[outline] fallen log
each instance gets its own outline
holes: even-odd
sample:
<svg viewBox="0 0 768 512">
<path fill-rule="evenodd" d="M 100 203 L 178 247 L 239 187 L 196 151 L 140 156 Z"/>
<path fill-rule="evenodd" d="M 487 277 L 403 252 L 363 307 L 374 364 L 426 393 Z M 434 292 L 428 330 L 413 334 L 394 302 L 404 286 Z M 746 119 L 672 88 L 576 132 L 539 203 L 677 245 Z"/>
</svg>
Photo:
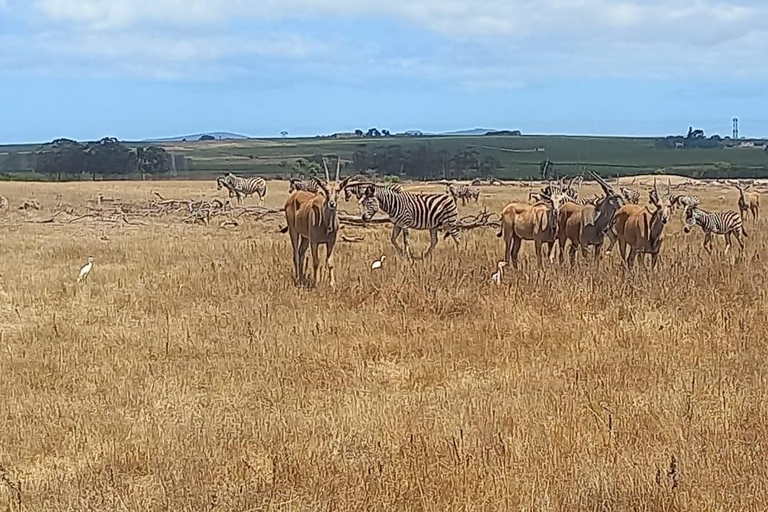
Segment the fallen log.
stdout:
<svg viewBox="0 0 768 512">
<path fill-rule="evenodd" d="M 45 224 L 49 223 L 53 223 L 60 214 L 64 213 L 63 211 L 59 211 L 49 218 L 41 219 L 34 219 L 25 221 L 25 223 Z"/>
</svg>

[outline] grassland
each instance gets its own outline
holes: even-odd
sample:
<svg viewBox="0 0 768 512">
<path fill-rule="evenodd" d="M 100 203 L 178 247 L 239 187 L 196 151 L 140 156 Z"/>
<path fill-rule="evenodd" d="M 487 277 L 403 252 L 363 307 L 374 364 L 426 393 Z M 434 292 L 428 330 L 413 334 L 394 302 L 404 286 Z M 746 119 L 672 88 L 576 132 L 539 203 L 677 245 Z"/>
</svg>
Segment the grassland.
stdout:
<svg viewBox="0 0 768 512">
<path fill-rule="evenodd" d="M 0 194 L 11 198 L 11 211 L 1 216 L 0 299 L 0 508 L 10 510 L 601 510 L 764 510 L 768 501 L 768 417 L 765 355 L 768 345 L 766 286 L 768 243 L 763 227 L 748 223 L 748 249 L 741 259 L 710 258 L 699 251 L 702 233 L 682 235 L 679 214 L 669 228 L 658 273 L 625 274 L 613 256 L 601 267 L 536 269 L 527 246 L 520 271 L 507 273 L 500 288 L 488 282 L 502 249 L 493 229 L 464 232 L 460 253 L 441 240 L 432 260 L 411 264 L 394 255 L 386 228 L 345 228 L 346 234 L 365 235 L 364 244 L 340 243 L 336 256 L 338 288 L 297 289 L 292 283 L 288 239 L 275 231 L 281 219 L 245 222 L 235 229 L 183 224 L 165 217 L 139 227 L 108 223 L 30 224 L 25 220 L 49 216 L 62 204 L 80 208 L 99 192 L 131 202 L 147 202 L 156 190 L 168 197 L 211 197 L 218 194 L 209 182 L 72 184 L 1 183 Z M 480 206 L 461 207 L 466 213 L 486 206 L 497 210 L 526 190 L 509 187 L 484 187 Z M 719 210 L 735 204 L 736 190 L 703 194 L 704 204 Z M 75 286 L 77 271 L 90 254 L 97 259 L 89 283 Z M 282 206 L 285 186 L 273 182 L 267 199 L 270 206 Z M 14 207 L 25 198 L 37 198 L 44 212 L 20 212 Z M 383 253 L 388 256 L 383 271 L 371 273 L 368 266 Z M 415 249 L 427 246 L 427 237 L 420 233 L 411 240 Z"/>
<path fill-rule="evenodd" d="M 539 163 L 549 157 L 560 174 L 581 174 L 586 167 L 610 175 L 628 175 L 652 173 L 664 168 L 665 172 L 703 176 L 703 172 L 716 173 L 713 177 L 768 177 L 768 154 L 762 149 L 723 148 L 674 150 L 656 148 L 654 138 L 554 136 L 432 136 L 428 137 L 412 137 L 349 139 L 319 138 L 291 139 L 258 139 L 202 142 L 162 143 L 172 154 L 185 156 L 185 164 L 178 169 L 180 178 L 204 180 L 227 171 L 268 176 L 289 174 L 292 162 L 318 154 L 339 155 L 348 162 L 352 162 L 354 151 L 395 146 L 406 152 L 424 144 L 436 152 L 447 151 L 452 154 L 469 149 L 477 151 L 479 160 L 488 157 L 496 158 L 502 167 L 494 174 L 500 178 L 527 178 L 539 175 Z M 0 146 L 0 171 L 17 178 L 44 178 L 34 175 L 34 151 L 38 146 Z"/>
<path fill-rule="evenodd" d="M 496 174 L 502 178 L 539 176 L 539 162 L 547 158 L 555 162 L 560 173 L 581 173 L 585 167 L 611 174 L 645 174 L 664 168 L 669 172 L 687 173 L 718 168 L 768 175 L 768 157 L 762 149 L 741 149 L 729 148 L 680 150 L 656 148 L 654 138 L 591 137 L 565 136 L 463 136 L 371 139 L 324 139 L 260 140 L 197 142 L 167 145 L 168 150 L 187 156 L 190 162 L 189 169 L 192 173 L 251 172 L 265 175 L 286 173 L 286 169 L 278 164 L 317 154 L 338 154 L 350 161 L 355 151 L 366 147 L 373 148 L 396 145 L 406 151 L 425 144 L 434 150 L 454 152 L 470 148 L 477 151 L 480 159 L 489 155 L 499 160 L 502 166 Z M 536 153 L 537 148 L 545 150 Z"/>
</svg>

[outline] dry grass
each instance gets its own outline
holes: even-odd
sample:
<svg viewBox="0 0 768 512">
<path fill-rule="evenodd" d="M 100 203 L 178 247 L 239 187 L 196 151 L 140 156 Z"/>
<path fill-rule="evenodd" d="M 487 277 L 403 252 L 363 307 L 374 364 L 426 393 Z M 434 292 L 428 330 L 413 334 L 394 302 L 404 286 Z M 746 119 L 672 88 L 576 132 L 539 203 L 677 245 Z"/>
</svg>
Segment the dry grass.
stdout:
<svg viewBox="0 0 768 512">
<path fill-rule="evenodd" d="M 492 229 L 464 233 L 460 255 L 442 239 L 432 260 L 410 264 L 394 255 L 386 228 L 348 231 L 366 234 L 366 244 L 340 243 L 337 252 L 339 288 L 297 289 L 292 284 L 288 237 L 274 232 L 278 221 L 247 223 L 233 230 L 160 221 L 144 227 L 76 224 L 62 226 L 23 224 L 23 218 L 52 213 L 57 203 L 82 204 L 99 192 L 129 200 L 148 200 L 152 189 L 171 197 L 215 196 L 212 183 L 86 184 L 2 184 L 0 193 L 11 199 L 11 211 L 1 218 L 0 344 L 0 509 L 28 510 L 764 510 L 768 499 L 766 344 L 768 238 L 751 223 L 746 257 L 734 262 L 700 253 L 701 233 L 681 235 L 679 212 L 668 234 L 659 273 L 628 275 L 619 268 L 615 254 L 599 271 L 585 264 L 574 270 L 555 267 L 538 272 L 526 246 L 522 270 L 506 272 L 504 285 L 493 289 L 488 281 L 503 248 Z M 485 187 L 483 203 L 498 211 L 509 197 L 523 197 L 525 189 Z M 77 271 L 90 254 L 97 258 L 89 283 L 75 286 Z M 18 212 L 13 205 L 34 196 L 46 211 Z M 383 253 L 388 256 L 384 271 L 372 274 L 367 267 Z M 267 204 L 280 207 L 286 195 L 272 187 Z M 413 249 L 426 248 L 426 235 L 413 236 Z M 727 192 L 727 204 L 736 207 L 736 189 Z M 721 210 L 716 193 L 703 202 Z"/>
</svg>

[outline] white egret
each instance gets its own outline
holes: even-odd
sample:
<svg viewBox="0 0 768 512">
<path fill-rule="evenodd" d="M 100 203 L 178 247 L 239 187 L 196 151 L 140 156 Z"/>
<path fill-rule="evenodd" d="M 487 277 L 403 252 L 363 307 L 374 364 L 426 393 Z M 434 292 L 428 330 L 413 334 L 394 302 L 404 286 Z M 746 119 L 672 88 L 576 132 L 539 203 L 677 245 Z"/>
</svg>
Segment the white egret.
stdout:
<svg viewBox="0 0 768 512">
<path fill-rule="evenodd" d="M 493 283 L 497 285 L 501 284 L 502 276 L 504 267 L 507 266 L 507 262 L 503 261 L 500 261 L 497 266 L 498 270 L 497 272 L 493 274 L 491 279 Z"/>
<path fill-rule="evenodd" d="M 372 263 L 371 268 L 371 270 L 375 270 L 381 268 L 386 257 L 383 254 L 380 259 Z"/>
<path fill-rule="evenodd" d="M 81 268 L 79 275 L 77 279 L 77 283 L 79 283 L 87 278 L 92 268 L 94 259 L 93 257 L 88 257 L 88 263 Z"/>
</svg>

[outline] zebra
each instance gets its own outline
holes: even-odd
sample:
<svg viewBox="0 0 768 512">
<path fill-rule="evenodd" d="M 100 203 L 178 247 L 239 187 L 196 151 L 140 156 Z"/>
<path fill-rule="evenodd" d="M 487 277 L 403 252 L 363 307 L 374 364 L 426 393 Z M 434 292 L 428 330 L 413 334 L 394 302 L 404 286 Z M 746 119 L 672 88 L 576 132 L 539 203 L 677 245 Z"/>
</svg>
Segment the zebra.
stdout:
<svg viewBox="0 0 768 512">
<path fill-rule="evenodd" d="M 225 175 L 224 179 L 230 191 L 230 198 L 233 191 L 239 203 L 245 198 L 250 195 L 257 194 L 259 198 L 259 205 L 263 204 L 264 198 L 267 193 L 267 188 L 266 181 L 260 177 L 249 177 L 247 178 L 239 177 L 230 172 Z"/>
<path fill-rule="evenodd" d="M 586 197 L 577 197 L 575 198 L 571 196 L 565 196 L 566 199 L 565 202 L 570 202 L 579 205 L 583 206 L 588 205 L 595 205 L 599 198 L 597 197 L 590 198 Z"/>
<path fill-rule="evenodd" d="M 467 203 L 470 199 L 474 199 L 476 203 L 478 202 L 480 193 L 479 189 L 466 184 L 457 189 L 455 187 L 452 183 L 447 186 L 448 192 L 454 199 L 461 199 L 463 205 Z"/>
<path fill-rule="evenodd" d="M 306 181 L 294 178 L 290 180 L 289 190 L 289 194 L 295 191 L 305 191 L 315 193 L 319 190 L 319 186 L 317 181 L 313 180 L 308 180 Z"/>
<path fill-rule="evenodd" d="M 401 254 L 411 255 L 408 243 L 408 229 L 430 230 L 430 245 L 424 256 L 429 256 L 438 242 L 438 229 L 446 229 L 445 237 L 452 236 L 458 251 L 460 239 L 459 229 L 456 225 L 458 216 L 458 206 L 449 194 L 418 194 L 402 191 L 397 191 L 392 188 L 369 185 L 365 189 L 362 200 L 363 212 L 362 218 L 364 222 L 370 221 L 376 212 L 380 209 L 388 214 L 394 226 L 391 238 L 391 242 Z M 402 250 L 397 242 L 397 237 L 402 231 L 404 248 Z"/>
<path fill-rule="evenodd" d="M 463 201 L 469 202 L 473 198 L 476 204 L 479 200 L 480 192 L 479 188 L 468 185 L 465 185 L 460 189 L 459 194 Z"/>
<path fill-rule="evenodd" d="M 348 203 L 352 196 L 356 196 L 358 200 L 362 199 L 365 193 L 365 189 L 371 185 L 368 183 L 354 183 L 344 188 L 345 196 L 345 201 Z M 399 193 L 403 192 L 402 185 L 395 183 L 391 184 L 383 185 L 373 185 L 378 188 L 387 188 Z"/>
<path fill-rule="evenodd" d="M 229 193 L 229 197 L 231 198 L 236 196 L 236 192 L 231 188 L 229 183 L 226 179 L 225 177 L 221 176 L 217 178 L 217 190 L 221 190 L 223 188 L 227 188 L 227 189 Z"/>
<path fill-rule="evenodd" d="M 699 196 L 694 196 L 683 195 L 679 196 L 673 196 L 672 201 L 673 208 L 678 205 L 683 206 L 683 216 L 685 219 L 686 211 L 690 208 L 698 207 L 700 205 L 701 201 Z"/>
<path fill-rule="evenodd" d="M 638 204 L 640 199 L 640 192 L 637 190 L 632 190 L 624 187 L 620 187 L 620 193 L 623 199 L 625 204 Z"/>
<path fill-rule="evenodd" d="M 743 225 L 743 221 L 741 215 L 735 211 L 731 211 L 708 213 L 695 206 L 685 209 L 684 232 L 689 233 L 695 225 L 699 225 L 702 229 L 705 235 L 703 245 L 705 250 L 710 254 L 713 239 L 713 235 L 724 235 L 726 242 L 726 247 L 724 252 L 727 253 L 731 246 L 731 234 L 734 235 L 742 251 L 745 247 L 740 236 L 749 237 Z"/>
</svg>

